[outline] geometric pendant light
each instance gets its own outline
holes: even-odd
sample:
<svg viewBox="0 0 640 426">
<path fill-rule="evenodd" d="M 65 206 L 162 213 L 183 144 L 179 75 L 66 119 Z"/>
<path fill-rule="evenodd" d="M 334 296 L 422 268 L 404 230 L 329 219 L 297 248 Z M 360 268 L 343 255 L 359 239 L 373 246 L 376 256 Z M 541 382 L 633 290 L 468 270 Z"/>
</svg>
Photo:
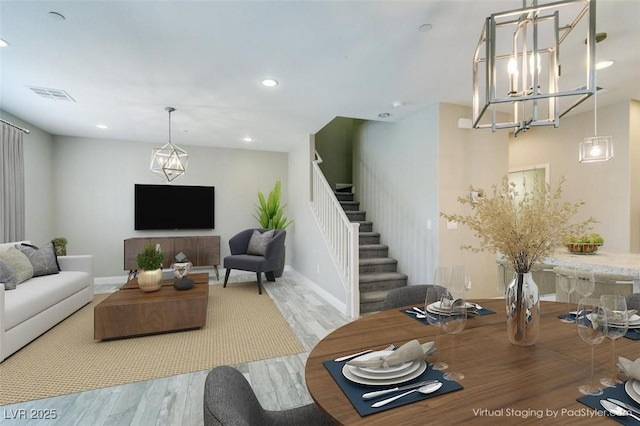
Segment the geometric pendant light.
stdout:
<svg viewBox="0 0 640 426">
<path fill-rule="evenodd" d="M 594 98 L 594 136 L 584 138 L 579 145 L 579 163 L 586 163 L 607 161 L 614 157 L 613 139 L 613 135 L 605 136 L 598 136 L 597 129 L 597 107 L 598 93 L 597 89 Z"/>
<path fill-rule="evenodd" d="M 169 142 L 160 148 L 153 149 L 150 168 L 151 171 L 164 177 L 169 182 L 184 174 L 186 170 L 188 161 L 188 153 L 181 148 L 171 143 L 171 113 L 176 109 L 172 107 L 166 107 L 165 109 L 169 114 Z"/>
<path fill-rule="evenodd" d="M 579 155 L 579 163 L 585 163 L 607 161 L 614 157 L 613 140 L 613 136 L 597 136 L 585 138 L 580 142 Z"/>
</svg>

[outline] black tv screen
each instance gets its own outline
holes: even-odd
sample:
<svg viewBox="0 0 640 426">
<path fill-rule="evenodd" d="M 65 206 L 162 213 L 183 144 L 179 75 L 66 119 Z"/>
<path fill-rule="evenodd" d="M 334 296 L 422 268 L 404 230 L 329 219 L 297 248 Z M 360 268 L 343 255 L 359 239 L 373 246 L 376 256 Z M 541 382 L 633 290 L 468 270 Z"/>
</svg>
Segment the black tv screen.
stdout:
<svg viewBox="0 0 640 426">
<path fill-rule="evenodd" d="M 155 185 L 146 184 L 135 184 L 135 211 L 134 230 L 166 230 L 189 229 L 214 229 L 214 187 L 208 186 Z"/>
</svg>

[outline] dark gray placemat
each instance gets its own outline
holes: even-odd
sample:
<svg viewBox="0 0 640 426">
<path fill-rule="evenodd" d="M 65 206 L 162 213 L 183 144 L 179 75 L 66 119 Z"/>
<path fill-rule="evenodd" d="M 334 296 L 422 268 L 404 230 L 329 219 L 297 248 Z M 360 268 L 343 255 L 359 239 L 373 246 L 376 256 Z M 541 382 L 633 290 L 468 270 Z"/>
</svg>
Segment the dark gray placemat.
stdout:
<svg viewBox="0 0 640 426">
<path fill-rule="evenodd" d="M 640 409 L 640 405 L 627 395 L 626 391 L 624 389 L 624 382 L 615 387 L 607 387 L 603 389 L 603 395 L 597 396 L 582 396 L 576 400 L 598 411 L 597 416 L 604 417 L 609 417 L 625 425 L 636 426 L 638 425 L 638 421 L 630 417 L 623 417 L 615 416 L 604 409 L 600 403 L 600 400 L 605 400 L 608 398 L 612 398 L 636 407 Z"/>
<path fill-rule="evenodd" d="M 424 373 L 412 380 L 396 385 L 369 386 L 352 382 L 344 377 L 342 370 L 347 361 L 337 362 L 330 360 L 323 363 L 338 385 L 361 416 L 365 416 L 436 396 L 463 389 L 463 386 L 456 382 L 443 379 L 443 373 L 437 370 L 433 370 L 430 364 Z M 376 408 L 371 407 L 372 403 L 397 395 L 397 393 L 391 393 L 372 399 L 366 401 L 361 398 L 363 393 L 406 385 L 432 379 L 441 381 L 444 385 L 437 391 L 430 394 L 423 394 L 415 392 L 383 406 Z"/>
</svg>

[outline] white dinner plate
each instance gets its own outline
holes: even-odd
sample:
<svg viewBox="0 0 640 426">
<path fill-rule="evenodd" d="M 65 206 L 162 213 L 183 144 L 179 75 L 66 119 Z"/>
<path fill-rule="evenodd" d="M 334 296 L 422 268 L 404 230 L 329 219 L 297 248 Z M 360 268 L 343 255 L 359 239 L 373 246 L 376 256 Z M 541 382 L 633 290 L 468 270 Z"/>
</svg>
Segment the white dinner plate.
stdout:
<svg viewBox="0 0 640 426">
<path fill-rule="evenodd" d="M 419 360 L 417 360 L 409 363 L 408 367 L 398 371 L 386 372 L 383 370 L 379 370 L 375 373 L 368 372 L 361 368 L 356 367 L 348 365 L 348 369 L 352 374 L 362 378 L 369 379 L 377 380 L 382 379 L 390 379 L 399 378 L 407 375 L 418 369 L 420 366 Z"/>
<path fill-rule="evenodd" d="M 450 307 L 442 307 L 441 305 L 441 301 L 437 301 L 427 306 L 427 308 L 430 308 L 435 311 L 440 311 L 447 312 L 451 310 Z M 466 303 L 465 305 L 467 309 L 473 309 L 474 307 L 475 306 L 469 303 Z"/>
<path fill-rule="evenodd" d="M 389 379 L 368 379 L 356 376 L 350 372 L 347 364 L 344 365 L 342 371 L 344 377 L 351 381 L 359 384 L 368 385 L 390 385 L 402 383 L 409 381 L 419 376 L 426 370 L 427 366 L 426 362 L 422 360 L 419 360 L 419 365 L 418 369 L 411 373 L 401 377 Z"/>
<path fill-rule="evenodd" d="M 640 404 L 640 393 L 635 391 L 634 386 L 634 384 L 638 382 L 636 381 L 638 380 L 630 379 L 625 383 L 625 390 L 629 397 L 639 404 Z"/>
<path fill-rule="evenodd" d="M 387 368 L 360 367 L 357 367 L 365 372 L 374 373 L 372 374 L 380 373 L 384 373 L 395 372 L 400 371 L 407 368 L 411 366 L 411 362 L 407 362 L 389 367 Z M 353 360 L 364 361 L 379 357 L 387 356 L 393 353 L 393 351 L 377 351 L 369 353 L 359 356 Z"/>
<path fill-rule="evenodd" d="M 636 380 L 630 380 L 632 383 L 632 387 L 635 392 L 639 395 L 640 395 L 640 381 Z"/>
</svg>

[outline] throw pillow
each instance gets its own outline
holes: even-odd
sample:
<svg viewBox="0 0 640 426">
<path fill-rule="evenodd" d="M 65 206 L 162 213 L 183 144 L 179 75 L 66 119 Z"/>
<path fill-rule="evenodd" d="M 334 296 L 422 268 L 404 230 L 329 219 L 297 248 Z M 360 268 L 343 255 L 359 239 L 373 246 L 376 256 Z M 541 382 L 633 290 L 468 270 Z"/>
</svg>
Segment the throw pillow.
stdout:
<svg viewBox="0 0 640 426">
<path fill-rule="evenodd" d="M 21 252 L 27 256 L 33 268 L 33 277 L 60 273 L 54 246 L 52 242 L 48 242 L 40 248 L 32 245 L 23 243 L 17 247 Z"/>
<path fill-rule="evenodd" d="M 16 279 L 16 284 L 20 284 L 33 276 L 33 266 L 25 254 L 13 247 L 11 247 L 5 252 L 0 253 L 0 258 L 10 265 L 13 269 Z"/>
<path fill-rule="evenodd" d="M 266 249 L 267 244 L 270 242 L 274 235 L 274 230 L 264 231 L 266 232 L 262 233 L 258 230 L 254 230 L 248 245 L 247 254 L 264 256 Z"/>
<path fill-rule="evenodd" d="M 15 273 L 12 267 L 4 260 L 0 259 L 0 283 L 4 283 L 5 290 L 12 290 L 16 288 L 16 278 Z"/>
</svg>

